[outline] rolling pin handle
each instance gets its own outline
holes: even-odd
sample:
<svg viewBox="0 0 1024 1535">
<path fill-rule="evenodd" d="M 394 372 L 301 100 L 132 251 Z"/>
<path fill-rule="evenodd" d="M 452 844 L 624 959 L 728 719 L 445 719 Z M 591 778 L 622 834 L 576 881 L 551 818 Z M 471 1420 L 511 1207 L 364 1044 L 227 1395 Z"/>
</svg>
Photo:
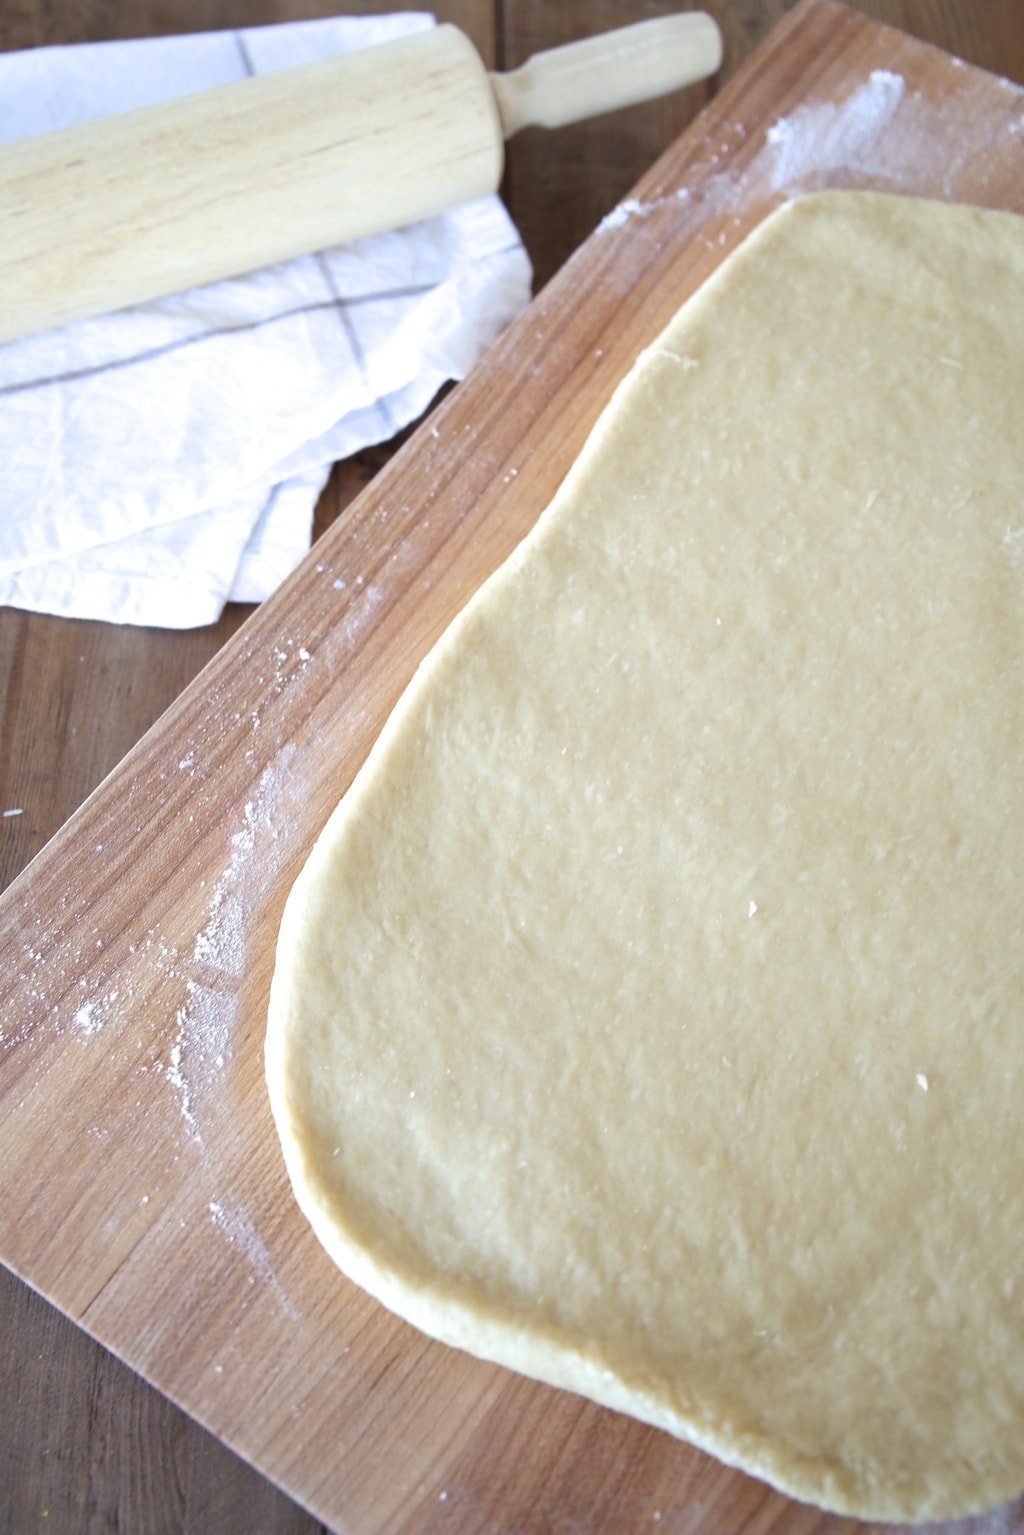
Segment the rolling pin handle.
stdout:
<svg viewBox="0 0 1024 1535">
<path fill-rule="evenodd" d="M 557 127 L 667 94 L 714 74 L 722 61 L 722 40 L 718 26 L 706 12 L 690 12 L 641 22 L 532 56 L 520 69 L 490 76 L 506 140 L 526 126 Z"/>
</svg>

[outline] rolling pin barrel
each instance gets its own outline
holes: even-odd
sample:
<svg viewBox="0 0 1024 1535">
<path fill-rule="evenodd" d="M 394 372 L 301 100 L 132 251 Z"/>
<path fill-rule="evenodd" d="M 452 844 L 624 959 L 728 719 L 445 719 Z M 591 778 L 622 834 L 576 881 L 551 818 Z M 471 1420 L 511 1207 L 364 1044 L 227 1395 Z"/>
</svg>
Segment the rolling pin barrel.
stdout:
<svg viewBox="0 0 1024 1535">
<path fill-rule="evenodd" d="M 537 56 L 509 76 L 489 75 L 468 38 L 450 25 L 0 147 L 0 341 L 138 303 L 432 216 L 497 189 L 503 168 L 503 139 L 529 124 L 554 126 L 665 93 L 713 72 L 721 60 L 721 39 L 711 18 L 693 13 L 638 24 Z"/>
<path fill-rule="evenodd" d="M 0 149 L 0 340 L 134 304 L 429 216 L 497 188 L 503 164 L 502 134 L 486 71 L 468 39 L 455 27 L 442 27 L 45 135 Z"/>
</svg>

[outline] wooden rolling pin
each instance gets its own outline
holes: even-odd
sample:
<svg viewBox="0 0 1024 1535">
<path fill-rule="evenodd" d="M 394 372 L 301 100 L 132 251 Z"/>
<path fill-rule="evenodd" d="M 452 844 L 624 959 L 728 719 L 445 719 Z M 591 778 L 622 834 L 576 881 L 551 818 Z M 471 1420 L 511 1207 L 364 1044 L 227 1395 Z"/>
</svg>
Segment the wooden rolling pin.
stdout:
<svg viewBox="0 0 1024 1535">
<path fill-rule="evenodd" d="M 467 37 L 451 25 L 0 147 L 0 341 L 144 301 L 382 230 L 398 228 L 497 189 L 503 168 L 503 140 L 527 125 L 557 126 L 666 93 L 714 73 L 722 58 L 717 25 L 704 13 L 686 13 L 641 23 L 535 56 L 512 74 L 489 74 Z"/>
</svg>

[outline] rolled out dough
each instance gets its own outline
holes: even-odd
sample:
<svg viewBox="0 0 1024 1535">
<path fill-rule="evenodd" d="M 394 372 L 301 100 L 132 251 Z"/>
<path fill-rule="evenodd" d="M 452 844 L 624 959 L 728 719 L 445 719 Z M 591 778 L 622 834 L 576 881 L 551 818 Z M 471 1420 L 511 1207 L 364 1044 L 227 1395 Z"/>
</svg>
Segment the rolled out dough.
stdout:
<svg viewBox="0 0 1024 1535">
<path fill-rule="evenodd" d="M 864 1516 L 925 1519 L 991 1506 L 1024 1486 L 1024 325 L 1024 220 L 870 193 L 824 193 L 789 204 L 768 218 L 639 358 L 538 527 L 472 601 L 420 669 L 296 882 L 283 919 L 266 1046 L 271 1100 L 296 1198 L 345 1273 L 429 1334 L 663 1427 L 803 1498 Z"/>
</svg>

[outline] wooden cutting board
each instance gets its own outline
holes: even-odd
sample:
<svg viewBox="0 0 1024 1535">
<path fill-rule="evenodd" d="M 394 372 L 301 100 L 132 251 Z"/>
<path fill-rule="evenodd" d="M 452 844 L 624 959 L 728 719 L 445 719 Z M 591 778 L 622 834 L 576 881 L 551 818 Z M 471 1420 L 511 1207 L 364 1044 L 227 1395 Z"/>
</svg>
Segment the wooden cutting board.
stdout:
<svg viewBox="0 0 1024 1535">
<path fill-rule="evenodd" d="M 334 1270 L 292 1204 L 262 1082 L 262 1031 L 277 925 L 290 882 L 419 660 L 462 604 L 534 523 L 632 359 L 747 231 L 784 197 L 824 185 L 869 186 L 1024 210 L 1024 92 L 823 0 L 810 0 L 790 17 L 363 495 L 0 900 L 0 1258 L 333 1527 L 350 1532 L 715 1531 L 853 1532 L 861 1526 L 805 1508 L 649 1428 L 431 1343 L 362 1295 Z M 1024 1507 L 956 1529 L 1024 1529 Z"/>
</svg>

